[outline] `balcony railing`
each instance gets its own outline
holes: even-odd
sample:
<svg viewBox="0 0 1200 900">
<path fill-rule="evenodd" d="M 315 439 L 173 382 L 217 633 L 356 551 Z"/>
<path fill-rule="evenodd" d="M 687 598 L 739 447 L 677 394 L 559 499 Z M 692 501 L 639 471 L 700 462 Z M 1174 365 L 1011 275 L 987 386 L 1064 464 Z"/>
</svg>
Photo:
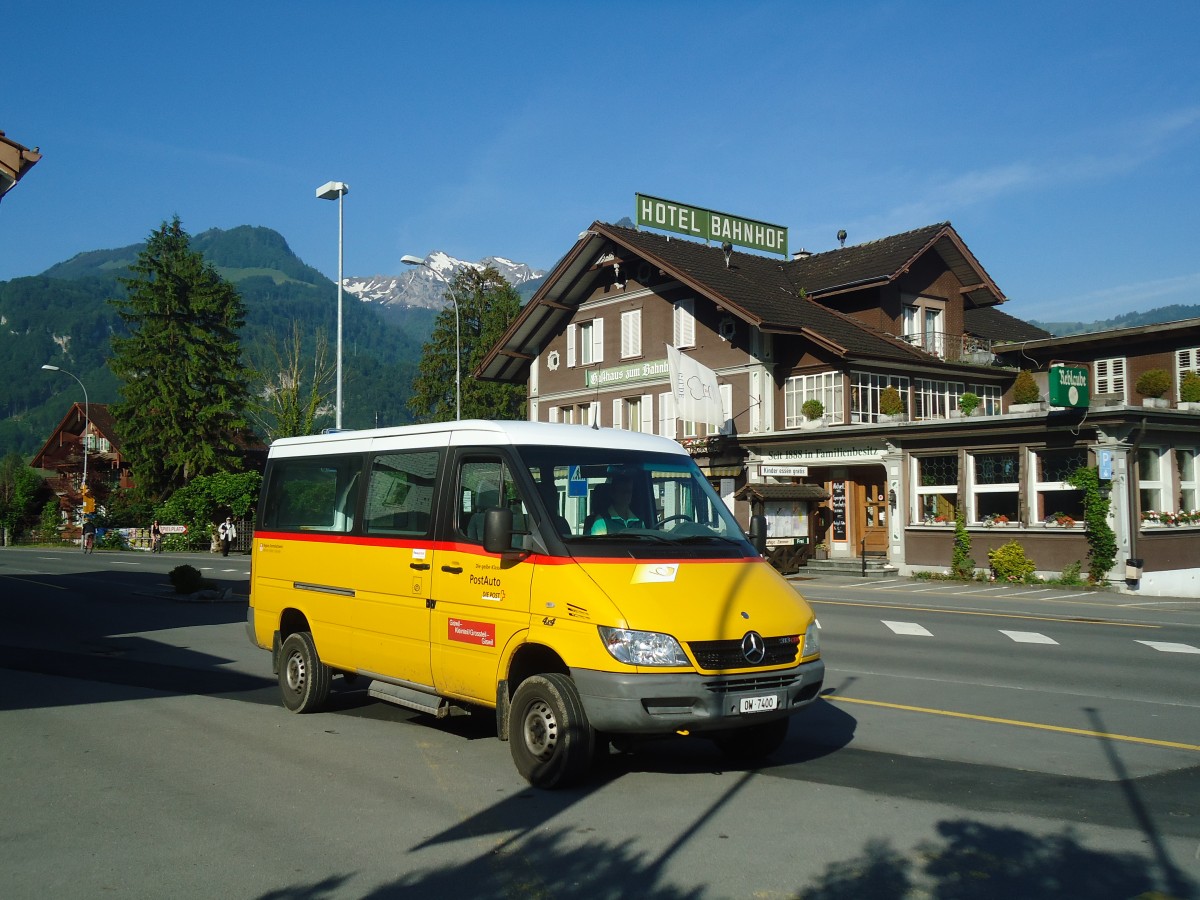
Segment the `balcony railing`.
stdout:
<svg viewBox="0 0 1200 900">
<path fill-rule="evenodd" d="M 931 355 L 948 362 L 985 366 L 991 366 L 995 360 L 991 341 L 973 336 L 934 331 L 913 333 L 901 335 L 901 339 Z"/>
</svg>

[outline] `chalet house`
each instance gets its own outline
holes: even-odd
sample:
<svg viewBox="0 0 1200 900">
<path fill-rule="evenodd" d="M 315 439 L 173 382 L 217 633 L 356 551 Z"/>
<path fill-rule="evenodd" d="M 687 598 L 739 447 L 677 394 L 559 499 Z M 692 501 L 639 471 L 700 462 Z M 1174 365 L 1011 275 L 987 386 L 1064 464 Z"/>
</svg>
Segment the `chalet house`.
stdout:
<svg viewBox="0 0 1200 900">
<path fill-rule="evenodd" d="M 768 515 L 771 561 L 791 571 L 818 552 L 837 559 L 877 556 L 902 573 L 949 568 L 955 515 L 961 508 L 972 536 L 972 556 L 986 569 L 988 550 L 1017 538 L 1044 574 L 1087 560 L 1081 493 L 1064 480 L 1080 465 L 1094 465 L 1111 474 L 1112 524 L 1118 539 L 1117 582 L 1140 593 L 1197 594 L 1198 567 L 1180 548 L 1199 536 L 1195 455 L 1200 447 L 1200 416 L 1178 403 L 1183 372 L 1200 370 L 1200 336 L 1194 323 L 1155 327 L 1147 334 L 1057 338 L 1000 310 L 1006 299 L 951 224 L 943 222 L 864 244 L 784 260 L 597 221 L 582 234 L 474 373 L 480 378 L 527 383 L 530 420 L 658 432 L 683 442 L 745 526 L 754 511 Z M 725 421 L 720 427 L 678 420 L 669 387 L 666 347 L 669 343 L 717 373 Z M 1089 407 L 1051 407 L 1045 402 L 1053 370 L 1064 363 L 1086 368 L 1092 385 Z M 1130 392 L 1139 372 L 1167 367 L 1173 383 L 1168 409 L 1149 408 Z M 1013 384 L 1020 369 L 1034 370 L 1042 391 L 1038 404 L 1014 405 Z M 969 417 L 959 407 L 968 393 L 979 401 Z"/>
<path fill-rule="evenodd" d="M 132 487 L 129 465 L 122 456 L 112 417 L 108 405 L 94 403 L 87 405 L 75 403 L 31 462 L 31 466 L 51 472 L 46 482 L 59 498 L 61 510 L 69 522 L 73 522 L 76 512 L 83 507 L 82 487 L 85 447 L 87 458 L 87 480 L 91 494 L 101 505 L 112 490 Z"/>
</svg>

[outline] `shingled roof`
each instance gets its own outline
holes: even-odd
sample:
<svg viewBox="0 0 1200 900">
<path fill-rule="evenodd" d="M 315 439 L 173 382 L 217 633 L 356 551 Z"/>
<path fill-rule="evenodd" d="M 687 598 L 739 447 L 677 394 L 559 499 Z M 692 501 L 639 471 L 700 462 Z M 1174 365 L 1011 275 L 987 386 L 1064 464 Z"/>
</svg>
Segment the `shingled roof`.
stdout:
<svg viewBox="0 0 1200 900">
<path fill-rule="evenodd" d="M 845 291 L 888 283 L 902 276 L 925 252 L 937 252 L 966 288 L 974 303 L 995 304 L 1005 299 L 947 221 L 871 242 L 787 261 L 732 249 L 728 254 L 720 247 L 634 228 L 595 222 L 546 278 L 542 286 L 480 365 L 476 377 L 508 381 L 520 380 L 532 355 L 562 328 L 589 292 L 596 259 L 604 252 L 637 257 L 765 332 L 803 335 L 838 356 L 892 362 L 928 362 L 928 356 L 900 339 L 877 331 L 829 306 L 829 298 Z"/>
<path fill-rule="evenodd" d="M 1045 339 L 1052 337 L 1050 332 L 1012 316 L 994 307 L 968 308 L 964 311 L 964 323 L 966 331 L 972 335 L 994 341 L 1021 341 Z"/>
</svg>

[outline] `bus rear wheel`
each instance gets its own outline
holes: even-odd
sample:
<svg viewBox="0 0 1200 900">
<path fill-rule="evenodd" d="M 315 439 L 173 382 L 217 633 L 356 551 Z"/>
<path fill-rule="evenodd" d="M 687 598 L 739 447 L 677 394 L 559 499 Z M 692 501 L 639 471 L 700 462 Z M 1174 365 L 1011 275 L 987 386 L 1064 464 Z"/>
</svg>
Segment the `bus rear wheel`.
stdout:
<svg viewBox="0 0 1200 900">
<path fill-rule="evenodd" d="M 315 712 L 323 707 L 329 694 L 332 675 L 331 669 L 320 661 L 311 633 L 297 632 L 288 636 L 281 647 L 281 664 L 279 670 L 279 680 L 283 705 L 291 711 L 299 713 Z"/>
<path fill-rule="evenodd" d="M 576 687 L 568 676 L 557 673 L 529 676 L 521 683 L 514 694 L 509 721 L 509 742 L 514 762 L 521 775 L 533 786 L 545 789 L 565 787 L 578 782 L 585 776 L 592 762 L 595 735 L 589 723 Z"/>
</svg>

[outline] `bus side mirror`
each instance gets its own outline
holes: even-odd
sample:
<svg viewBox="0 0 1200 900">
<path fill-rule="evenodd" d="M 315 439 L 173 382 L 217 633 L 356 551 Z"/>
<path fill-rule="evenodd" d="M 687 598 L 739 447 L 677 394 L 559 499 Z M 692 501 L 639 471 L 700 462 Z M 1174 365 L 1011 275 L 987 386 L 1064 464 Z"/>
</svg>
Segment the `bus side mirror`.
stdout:
<svg viewBox="0 0 1200 900">
<path fill-rule="evenodd" d="M 483 543 L 485 552 L 500 554 L 512 552 L 513 522 L 513 513 L 511 509 L 504 507 L 492 507 L 485 511 Z"/>
<path fill-rule="evenodd" d="M 750 524 L 749 537 L 752 545 L 760 555 L 765 555 L 766 550 L 767 528 L 767 522 L 766 515 L 751 515 Z"/>
</svg>

